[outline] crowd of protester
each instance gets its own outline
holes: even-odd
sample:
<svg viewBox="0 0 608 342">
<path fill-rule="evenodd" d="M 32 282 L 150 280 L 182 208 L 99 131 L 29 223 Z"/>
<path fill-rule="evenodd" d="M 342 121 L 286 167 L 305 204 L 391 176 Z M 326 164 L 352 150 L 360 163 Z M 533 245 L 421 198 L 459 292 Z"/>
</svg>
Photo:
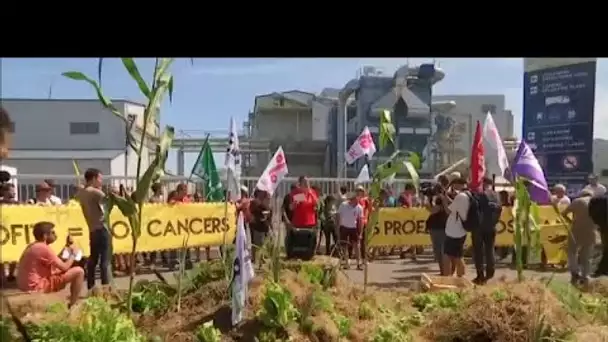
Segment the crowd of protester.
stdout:
<svg viewBox="0 0 608 342">
<path fill-rule="evenodd" d="M 162 266 L 172 269 L 180 267 L 191 268 L 193 263 L 212 259 L 210 248 L 194 247 L 187 251 L 184 265 L 180 264 L 176 249 L 137 254 L 134 266 L 127 255 L 112 254 L 112 240 L 103 218 L 104 199 L 110 191 L 127 197 L 133 190 L 124 186 L 114 187 L 104 185 L 101 171 L 89 168 L 85 173 L 85 184 L 72 189 L 70 199 L 63 201 L 55 195 L 55 183 L 50 178 L 35 186 L 35 195 L 20 202 L 40 206 L 68 204 L 80 205 L 90 232 L 90 255 L 87 261 L 81 259 L 82 254 L 69 236 L 61 255 L 53 255 L 49 245 L 55 243 L 56 237 L 53 224 L 49 222 L 38 222 L 33 231 L 36 242 L 26 248 L 19 263 L 10 264 L 2 282 L 15 282 L 21 290 L 53 292 L 70 285 L 73 294 L 81 292 L 84 278 L 89 289 L 95 286 L 96 270 L 98 266 L 102 285 L 109 284 L 112 270 L 116 276 L 144 266 Z M 278 227 L 273 220 L 273 212 L 278 211 L 282 222 L 289 232 L 291 228 L 308 229 L 315 234 L 315 253 L 340 257 L 342 268 L 349 268 L 353 258 L 359 271 L 369 259 L 382 255 L 416 256 L 424 251 L 424 246 L 367 248 L 364 228 L 372 210 L 372 201 L 363 185 L 351 189 L 343 185 L 337 193 L 323 193 L 319 187 L 311 185 L 307 177 L 300 177 L 297 184 L 292 185 L 279 208 L 273 208 L 270 194 L 256 189 L 251 195 L 246 186 L 241 187 L 241 198 L 235 204 L 238 215 L 242 212 L 252 251 L 252 258 L 255 263 L 261 258 L 260 249 Z M 512 247 L 495 246 L 496 224 L 500 218 L 502 207 L 515 205 L 513 195 L 505 190 L 496 193 L 491 179 L 484 179 L 482 192 L 474 195 L 467 188 L 467 181 L 456 172 L 448 176 L 440 176 L 435 184 L 420 190 L 408 183 L 401 192 L 394 192 L 389 185 L 382 189 L 376 205 L 380 207 L 426 208 L 429 212 L 426 224 L 431 240 L 431 248 L 442 275 L 465 276 L 465 240 L 468 233 L 472 236 L 471 250 L 476 271 L 475 283 L 483 284 L 495 275 L 495 256 L 515 255 Z M 572 234 L 568 242 L 568 263 L 573 283 L 586 283 L 589 277 L 608 275 L 607 260 L 592 275 L 591 262 L 595 245 L 595 224 L 589 207 L 591 198 L 605 195 L 607 189 L 597 182 L 597 177 L 589 176 L 589 184 L 574 199 L 568 198 L 566 186 L 557 183 L 552 189 L 554 203 L 564 208 L 564 214 L 572 214 Z M 179 184 L 165 196 L 164 187 L 158 182 L 152 186 L 149 203 L 178 203 L 205 202 L 204 193 L 196 192 L 189 194 L 187 184 Z M 11 183 L 4 181 L 0 189 L 0 201 L 2 205 L 18 204 L 14 187 Z M 470 228 L 472 207 L 478 212 L 477 226 Z"/>
</svg>

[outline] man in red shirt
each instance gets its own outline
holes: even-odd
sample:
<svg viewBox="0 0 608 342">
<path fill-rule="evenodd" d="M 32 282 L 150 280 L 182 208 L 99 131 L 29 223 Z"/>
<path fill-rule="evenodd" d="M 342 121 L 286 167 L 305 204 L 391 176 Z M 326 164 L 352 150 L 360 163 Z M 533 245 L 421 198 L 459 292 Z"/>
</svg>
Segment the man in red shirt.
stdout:
<svg viewBox="0 0 608 342">
<path fill-rule="evenodd" d="M 285 222 L 291 228 L 287 230 L 286 243 L 286 250 L 288 258 L 295 258 L 296 253 L 302 252 L 302 257 L 306 259 L 310 258 L 314 255 L 316 244 L 317 208 L 317 204 L 318 198 L 314 190 L 311 189 L 307 177 L 301 176 L 298 180 L 298 185 L 289 195 L 290 208 L 292 212 L 290 222 Z"/>
<path fill-rule="evenodd" d="M 190 197 L 188 195 L 188 189 L 186 184 L 182 183 L 180 183 L 176 188 L 175 192 L 169 195 L 168 201 L 170 204 L 181 203 L 191 203 L 192 201 Z"/>
<path fill-rule="evenodd" d="M 33 228 L 33 234 L 35 238 L 35 242 L 26 247 L 19 261 L 17 279 L 18 286 L 21 291 L 28 292 L 41 292 L 46 293 L 57 292 L 61 290 L 68 284 L 70 284 L 70 293 L 69 306 L 72 306 L 78 299 L 82 290 L 84 282 L 84 270 L 80 267 L 73 267 L 78 251 L 76 247 L 70 246 L 66 247 L 70 253 L 66 261 L 62 261 L 53 251 L 49 245 L 53 243 L 57 238 L 54 229 L 54 224 L 50 222 L 37 222 Z"/>
<path fill-rule="evenodd" d="M 293 190 L 290 195 L 292 215 L 291 222 L 292 226 L 296 228 L 314 228 L 317 224 L 317 214 L 316 207 L 318 199 L 317 195 L 314 190 L 311 189 L 309 183 L 308 178 L 304 176 L 300 176 L 298 180 L 298 187 Z"/>
<path fill-rule="evenodd" d="M 362 186 L 358 186 L 356 189 L 356 193 L 359 203 L 363 210 L 362 222 L 361 224 L 362 228 L 360 234 L 360 252 L 363 259 L 363 262 L 367 262 L 366 235 L 366 227 L 372 208 L 371 202 L 368 196 L 367 196 L 365 188 Z"/>
</svg>

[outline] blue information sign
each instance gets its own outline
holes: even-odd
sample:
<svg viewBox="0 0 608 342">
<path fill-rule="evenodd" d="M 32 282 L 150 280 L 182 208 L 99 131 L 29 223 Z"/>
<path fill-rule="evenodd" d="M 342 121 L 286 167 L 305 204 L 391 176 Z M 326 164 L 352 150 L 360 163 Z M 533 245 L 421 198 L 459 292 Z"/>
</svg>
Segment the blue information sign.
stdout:
<svg viewBox="0 0 608 342">
<path fill-rule="evenodd" d="M 561 66 L 526 72 L 524 80 L 523 138 L 531 147 L 544 170 L 548 183 L 552 185 L 559 183 L 566 184 L 571 194 L 576 193 L 585 185 L 587 175 L 593 172 L 592 154 L 595 88 L 596 61 Z"/>
</svg>

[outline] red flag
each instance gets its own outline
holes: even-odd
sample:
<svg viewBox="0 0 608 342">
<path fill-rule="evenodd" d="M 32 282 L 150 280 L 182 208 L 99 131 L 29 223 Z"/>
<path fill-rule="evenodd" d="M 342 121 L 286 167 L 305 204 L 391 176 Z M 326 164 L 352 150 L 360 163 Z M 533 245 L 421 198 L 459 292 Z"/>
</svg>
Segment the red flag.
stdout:
<svg viewBox="0 0 608 342">
<path fill-rule="evenodd" d="M 483 142 L 482 129 L 481 125 L 479 121 L 477 121 L 477 124 L 473 143 L 472 147 L 470 169 L 470 182 L 469 186 L 470 190 L 475 191 L 481 191 L 482 187 L 483 179 L 485 175 L 485 163 Z"/>
</svg>

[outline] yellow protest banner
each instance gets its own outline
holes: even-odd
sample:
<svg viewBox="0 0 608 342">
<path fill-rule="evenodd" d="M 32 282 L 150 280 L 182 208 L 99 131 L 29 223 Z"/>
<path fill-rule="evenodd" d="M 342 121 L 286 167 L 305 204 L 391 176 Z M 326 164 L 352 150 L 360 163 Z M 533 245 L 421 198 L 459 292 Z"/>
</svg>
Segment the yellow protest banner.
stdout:
<svg viewBox="0 0 608 342">
<path fill-rule="evenodd" d="M 409 209 L 405 208 L 381 208 L 378 223 L 374 229 L 369 246 L 401 246 L 414 245 L 427 246 L 431 245 L 430 237 L 426 228 L 426 221 L 429 215 L 429 210 L 422 208 Z M 566 227 L 562 225 L 553 208 L 549 206 L 540 207 L 541 226 L 541 241 L 550 264 L 561 258 L 560 251 L 566 244 L 568 233 Z M 496 227 L 497 232 L 496 241 L 496 246 L 513 246 L 514 223 L 511 208 L 504 208 L 499 222 Z M 470 233 L 466 243 L 470 246 Z"/>
<path fill-rule="evenodd" d="M 150 204 L 143 207 L 142 235 L 138 241 L 137 252 L 143 252 L 182 248 L 184 237 L 189 234 L 188 246 L 211 246 L 223 244 L 225 234 L 227 243 L 231 243 L 235 236 L 236 217 L 234 206 L 229 207 L 226 219 L 224 203 L 194 203 L 173 205 L 161 204 Z M 47 221 L 54 223 L 58 240 L 52 246 L 57 253 L 62 249 L 68 234 L 74 237 L 75 242 L 83 251 L 85 255 L 89 255 L 89 233 L 80 206 L 70 205 L 47 207 L 24 205 L 2 206 L 0 232 L 1 262 L 18 261 L 25 247 L 34 240 L 32 229 L 36 222 Z M 111 216 L 111 225 L 110 230 L 113 236 L 113 253 L 130 253 L 132 245 L 131 232 L 127 219 L 117 210 L 113 210 Z"/>
</svg>

